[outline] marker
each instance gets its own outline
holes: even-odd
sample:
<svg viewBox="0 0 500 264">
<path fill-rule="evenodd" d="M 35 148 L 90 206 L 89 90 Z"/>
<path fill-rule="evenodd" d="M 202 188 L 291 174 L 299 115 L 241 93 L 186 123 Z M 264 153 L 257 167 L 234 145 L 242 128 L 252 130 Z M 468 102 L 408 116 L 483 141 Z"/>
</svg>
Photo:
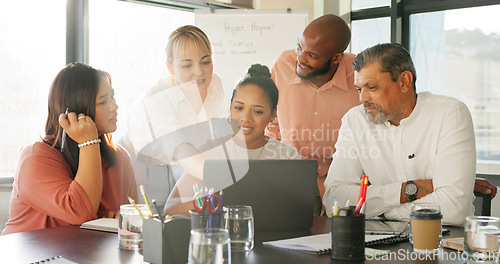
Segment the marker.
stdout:
<svg viewBox="0 0 500 264">
<path fill-rule="evenodd" d="M 338 206 L 338 202 L 336 197 L 333 197 L 334 204 L 332 208 L 333 216 L 338 216 L 339 214 L 340 207 Z"/>
<path fill-rule="evenodd" d="M 134 200 L 135 199 L 133 199 L 130 197 L 128 197 L 130 203 L 133 204 L 133 205 L 138 211 L 143 218 L 144 219 L 146 219 L 146 217 L 141 211 L 136 204 Z"/>
<path fill-rule="evenodd" d="M 145 192 L 144 187 L 143 185 L 140 185 L 139 188 L 142 195 L 149 210 L 151 217 L 153 217 L 153 213 L 151 208 L 147 197 Z"/>
<path fill-rule="evenodd" d="M 60 147 L 61 152 L 64 152 L 64 147 L 66 139 L 67 134 L 65 130 L 66 129 L 63 129 L 61 143 L 61 149 Z M 69 112 L 69 108 L 66 108 L 65 115 L 66 113 L 66 117 L 67 116 Z"/>
</svg>

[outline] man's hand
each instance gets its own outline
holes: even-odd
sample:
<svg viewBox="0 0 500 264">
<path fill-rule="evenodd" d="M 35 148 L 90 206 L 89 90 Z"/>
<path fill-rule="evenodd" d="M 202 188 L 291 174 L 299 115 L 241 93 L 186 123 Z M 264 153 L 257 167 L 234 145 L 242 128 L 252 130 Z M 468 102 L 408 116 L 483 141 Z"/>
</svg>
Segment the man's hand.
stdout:
<svg viewBox="0 0 500 264">
<path fill-rule="evenodd" d="M 493 199 L 496 195 L 497 191 L 497 187 L 491 184 L 486 180 L 481 178 L 476 178 L 474 188 L 474 192 L 477 192 L 485 194 L 490 194 L 491 192 L 491 198 Z"/>
</svg>

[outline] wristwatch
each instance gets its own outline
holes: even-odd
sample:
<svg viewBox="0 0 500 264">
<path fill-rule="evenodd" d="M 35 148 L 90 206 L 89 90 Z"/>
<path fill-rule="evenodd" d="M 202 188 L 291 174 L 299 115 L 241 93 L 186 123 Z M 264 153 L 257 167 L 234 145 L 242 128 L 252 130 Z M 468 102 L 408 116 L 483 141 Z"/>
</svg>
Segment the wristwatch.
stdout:
<svg viewBox="0 0 500 264">
<path fill-rule="evenodd" d="M 416 196 L 418 189 L 417 185 L 411 180 L 406 182 L 406 185 L 404 189 L 406 195 L 409 197 L 410 201 L 414 201 L 418 198 Z"/>
</svg>

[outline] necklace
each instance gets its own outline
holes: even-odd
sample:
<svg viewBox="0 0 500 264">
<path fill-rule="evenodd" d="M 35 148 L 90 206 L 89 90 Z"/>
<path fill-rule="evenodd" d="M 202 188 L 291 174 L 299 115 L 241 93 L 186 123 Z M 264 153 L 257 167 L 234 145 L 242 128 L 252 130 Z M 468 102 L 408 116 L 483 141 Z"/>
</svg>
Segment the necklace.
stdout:
<svg viewBox="0 0 500 264">
<path fill-rule="evenodd" d="M 255 149 L 250 149 L 241 147 L 236 144 L 233 139 L 231 139 L 233 147 L 233 151 L 234 157 L 240 158 L 238 154 L 239 152 L 238 150 L 240 149 L 244 149 L 247 154 L 245 158 L 250 159 L 255 159 L 259 160 L 268 142 L 268 141 L 261 147 L 259 152 L 255 158 L 250 157 L 250 150 L 257 150 Z"/>
<path fill-rule="evenodd" d="M 262 154 L 264 149 L 267 144 L 267 143 L 263 146 L 262 146 L 260 151 L 256 158 L 258 160 L 259 160 Z"/>
</svg>

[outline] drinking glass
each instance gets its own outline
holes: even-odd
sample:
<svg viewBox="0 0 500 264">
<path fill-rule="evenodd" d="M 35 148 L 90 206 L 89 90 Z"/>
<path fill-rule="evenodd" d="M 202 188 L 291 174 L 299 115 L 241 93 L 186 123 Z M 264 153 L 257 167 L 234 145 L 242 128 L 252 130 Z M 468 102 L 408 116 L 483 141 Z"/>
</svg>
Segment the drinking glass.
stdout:
<svg viewBox="0 0 500 264">
<path fill-rule="evenodd" d="M 120 211 L 118 227 L 118 232 L 119 248 L 129 250 L 138 250 L 142 249 L 143 239 L 142 235 L 143 219 L 141 215 L 137 209 L 131 204 L 125 204 L 120 206 Z M 148 207 L 144 204 L 137 204 L 137 206 L 145 216 L 149 214 Z"/>
<path fill-rule="evenodd" d="M 224 228 L 225 223 L 224 220 L 224 209 L 219 212 L 212 213 L 202 212 L 197 212 L 194 210 L 189 210 L 190 215 L 191 219 L 191 229 L 212 228 Z"/>
<path fill-rule="evenodd" d="M 231 247 L 228 230 L 220 228 L 203 228 L 201 229 L 197 229 L 191 230 L 191 234 L 189 246 L 189 253 L 188 264 L 231 264 Z"/>
<path fill-rule="evenodd" d="M 234 251 L 249 251 L 253 249 L 254 245 L 254 220 L 251 206 L 241 205 L 231 205 L 223 207 L 226 213 L 225 222 L 225 226 L 228 230 L 231 243 L 231 249 Z"/>
<path fill-rule="evenodd" d="M 499 246 L 500 224 L 500 218 L 496 217 L 476 216 L 470 216 L 466 218 L 466 222 L 464 238 L 464 249 L 470 262 L 493 263 L 497 263 L 499 260 Z"/>
</svg>

